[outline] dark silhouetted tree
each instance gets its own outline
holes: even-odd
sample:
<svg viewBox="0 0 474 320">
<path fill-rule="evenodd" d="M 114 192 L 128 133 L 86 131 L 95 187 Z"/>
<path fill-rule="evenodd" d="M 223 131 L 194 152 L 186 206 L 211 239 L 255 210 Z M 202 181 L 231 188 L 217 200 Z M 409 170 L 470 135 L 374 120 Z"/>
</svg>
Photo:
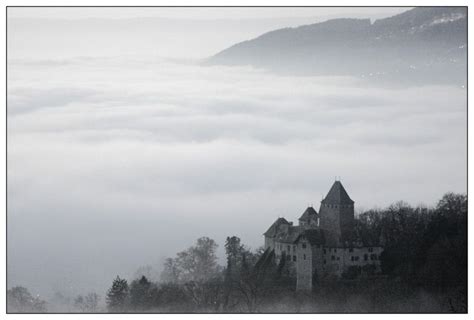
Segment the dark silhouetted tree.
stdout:
<svg viewBox="0 0 474 320">
<path fill-rule="evenodd" d="M 245 254 L 243 258 L 240 278 L 237 287 L 243 296 L 249 312 L 255 312 L 258 304 L 259 300 L 271 284 L 275 279 L 277 273 L 276 271 L 277 267 L 275 261 L 275 255 L 273 250 L 267 249 L 264 252 L 253 266 L 249 264 Z"/>
<path fill-rule="evenodd" d="M 111 312 L 123 312 L 127 310 L 128 306 L 129 288 L 127 280 L 121 278 L 117 276 L 107 294 L 106 300 L 108 309 Z"/>
<path fill-rule="evenodd" d="M 160 311 L 167 312 L 174 312 L 178 311 L 181 312 L 192 311 L 192 302 L 186 293 L 183 285 L 176 283 L 171 282 L 167 282 L 159 285 L 158 287 L 152 289 L 153 291 L 157 290 L 153 294 L 154 299 L 153 302 L 153 308 L 159 309 Z"/>
<path fill-rule="evenodd" d="M 130 289 L 130 306 L 135 310 L 144 311 L 142 310 L 147 310 L 151 308 L 153 303 L 153 290 L 152 292 L 153 284 L 143 275 L 139 280 L 135 280 L 131 282 Z"/>
</svg>

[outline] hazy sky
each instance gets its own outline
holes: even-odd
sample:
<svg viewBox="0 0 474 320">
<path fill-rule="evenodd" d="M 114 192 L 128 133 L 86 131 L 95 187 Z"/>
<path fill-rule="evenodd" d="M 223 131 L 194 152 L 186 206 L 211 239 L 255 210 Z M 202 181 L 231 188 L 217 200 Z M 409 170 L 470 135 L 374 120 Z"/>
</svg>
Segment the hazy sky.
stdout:
<svg viewBox="0 0 474 320">
<path fill-rule="evenodd" d="M 60 19 L 81 19 L 92 18 L 125 19 L 147 17 L 202 20 L 231 19 L 239 20 L 244 19 L 292 18 L 310 17 L 315 18 L 331 16 L 350 17 L 363 17 L 375 19 L 391 16 L 410 9 L 406 7 L 339 8 L 338 7 L 302 8 L 293 7 L 289 8 L 188 8 L 176 8 L 155 7 L 143 8 L 137 7 L 133 8 L 66 8 L 8 8 L 8 14 L 9 18 L 37 18 Z"/>
<path fill-rule="evenodd" d="M 8 8 L 9 48 L 9 58 L 14 59 L 23 58 L 32 56 L 45 59 L 84 56 L 108 56 L 112 55 L 149 54 L 160 57 L 194 59 L 207 57 L 238 42 L 259 36 L 263 33 L 280 28 L 291 27 L 323 21 L 331 18 L 346 17 L 370 18 L 374 19 L 386 17 L 409 9 L 409 8 L 387 8 L 201 8 L 50 8 Z"/>
<path fill-rule="evenodd" d="M 295 25 L 332 14 L 378 16 L 387 15 L 402 9 L 314 9 L 238 9 L 200 10 L 182 9 L 79 10 L 66 14 L 57 9 L 9 9 L 8 52 L 8 285 L 25 285 L 35 293 L 51 294 L 55 291 L 74 294 L 96 291 L 102 295 L 117 274 L 128 277 L 139 267 L 146 264 L 160 265 L 165 258 L 189 246 L 200 236 L 209 236 L 219 243 L 222 257 L 225 236 L 236 235 L 253 248 L 263 245 L 262 234 L 279 215 L 295 221 L 311 203 L 319 210 L 319 202 L 329 189 L 336 175 L 340 176 L 357 209 L 388 205 L 399 200 L 432 205 L 447 191 L 466 192 L 466 90 L 455 86 L 379 87 L 351 78 L 278 76 L 248 67 L 217 67 L 201 66 L 193 61 L 290 21 Z M 144 23 L 129 17 L 168 17 Z M 256 19 L 243 25 L 226 20 L 243 18 Z M 115 18 L 89 21 L 86 17 Z M 203 23 L 195 20 L 222 19 Z M 69 17 L 77 21 L 55 21 Z"/>
</svg>

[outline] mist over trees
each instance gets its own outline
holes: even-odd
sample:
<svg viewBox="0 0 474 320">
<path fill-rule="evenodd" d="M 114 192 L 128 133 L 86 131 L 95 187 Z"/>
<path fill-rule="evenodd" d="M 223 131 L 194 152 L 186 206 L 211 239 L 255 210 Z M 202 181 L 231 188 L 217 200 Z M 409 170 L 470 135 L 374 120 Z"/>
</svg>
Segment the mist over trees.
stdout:
<svg viewBox="0 0 474 320">
<path fill-rule="evenodd" d="M 284 258 L 277 264 L 274 252 L 260 248 L 252 250 L 244 245 L 238 236 L 228 236 L 225 242 L 226 265 L 218 266 L 216 251 L 218 244 L 208 237 L 201 237 L 191 246 L 166 260 L 159 281 L 152 281 L 142 274 L 131 281 L 116 276 L 105 296 L 106 309 L 101 308 L 99 295 L 93 292 L 77 296 L 72 302 L 74 312 L 95 313 L 100 312 L 123 313 L 158 312 L 171 313 L 194 312 L 244 313 L 265 312 L 467 312 L 467 196 L 462 194 L 446 193 L 434 208 L 413 207 L 403 202 L 398 202 L 386 208 L 367 210 L 357 215 L 355 232 L 365 245 L 381 245 L 385 248 L 380 258 L 382 272 L 377 274 L 354 269 L 342 275 L 340 279 L 315 279 L 312 292 L 295 292 L 295 278 Z M 36 313 L 47 312 L 47 302 L 32 295 L 25 287 L 13 287 L 7 291 L 7 310 L 11 313 Z M 150 271 L 142 267 L 141 271 Z"/>
<path fill-rule="evenodd" d="M 217 245 L 214 240 L 206 237 L 199 238 L 194 245 L 166 260 L 160 281 L 155 283 L 143 276 L 133 280 L 129 290 L 127 281 L 118 277 L 114 280 L 107 296 L 108 311 L 113 312 L 270 312 L 467 312 L 467 195 L 447 193 L 434 208 L 413 207 L 403 202 L 398 202 L 384 209 L 375 209 L 362 212 L 357 216 L 355 232 L 366 245 L 383 245 L 385 250 L 381 256 L 382 274 L 376 274 L 354 270 L 338 279 L 316 279 L 313 292 L 305 293 L 295 291 L 295 280 L 284 258 L 277 265 L 274 252 L 260 248 L 254 251 L 246 247 L 237 236 L 228 236 L 225 243 L 226 263 L 225 267 L 218 266 L 216 253 Z"/>
<path fill-rule="evenodd" d="M 112 286 L 107 293 L 106 301 L 107 301 L 108 310 L 111 312 L 123 312 L 128 309 L 129 295 L 129 288 L 127 280 L 121 279 L 118 275 L 113 282 Z"/>
<path fill-rule="evenodd" d="M 168 258 L 164 265 L 164 270 L 161 276 L 163 281 L 184 283 L 193 281 L 196 282 L 208 280 L 221 270 L 219 265 L 218 267 L 216 253 L 217 245 L 214 240 L 206 237 L 202 237 L 197 240 L 196 245 L 193 246 L 184 251 L 177 253 L 176 258 Z"/>
<path fill-rule="evenodd" d="M 26 287 L 17 286 L 7 290 L 7 313 L 37 313 L 46 312 L 46 302 L 38 297 L 33 297 Z"/>
<path fill-rule="evenodd" d="M 74 305 L 77 309 L 78 310 L 83 313 L 95 313 L 99 311 L 99 302 L 100 298 L 98 294 L 94 293 L 88 293 L 87 295 L 83 296 L 84 295 L 79 295 L 75 298 L 74 303 Z"/>
</svg>

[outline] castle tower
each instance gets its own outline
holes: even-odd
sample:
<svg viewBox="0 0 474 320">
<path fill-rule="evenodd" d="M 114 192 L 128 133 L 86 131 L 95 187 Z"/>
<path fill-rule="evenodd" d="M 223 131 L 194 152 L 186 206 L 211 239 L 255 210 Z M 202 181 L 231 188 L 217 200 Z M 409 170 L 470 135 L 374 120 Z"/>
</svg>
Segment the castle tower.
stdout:
<svg viewBox="0 0 474 320">
<path fill-rule="evenodd" d="M 326 235 L 327 246 L 334 247 L 343 246 L 348 241 L 350 241 L 354 223 L 354 201 L 349 196 L 340 181 L 335 181 L 327 195 L 321 202 L 319 213 L 320 219 L 320 228 L 325 231 Z"/>
</svg>

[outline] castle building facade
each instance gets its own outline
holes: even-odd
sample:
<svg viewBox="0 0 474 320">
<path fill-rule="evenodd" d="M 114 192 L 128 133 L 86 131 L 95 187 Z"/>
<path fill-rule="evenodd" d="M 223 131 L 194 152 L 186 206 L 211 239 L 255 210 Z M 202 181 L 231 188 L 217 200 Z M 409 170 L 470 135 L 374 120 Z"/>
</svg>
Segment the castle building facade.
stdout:
<svg viewBox="0 0 474 320">
<path fill-rule="evenodd" d="M 283 218 L 278 218 L 264 234 L 265 240 L 265 249 L 274 250 L 277 260 L 285 259 L 296 278 L 296 290 L 311 290 L 316 280 L 331 277 L 339 277 L 351 271 L 375 273 L 380 271 L 380 258 L 383 248 L 375 244 L 362 243 L 355 229 L 354 208 L 354 202 L 349 196 L 340 181 L 335 181 L 327 195 L 321 202 L 319 213 L 312 207 L 308 207 L 299 219 L 297 226 Z"/>
</svg>

